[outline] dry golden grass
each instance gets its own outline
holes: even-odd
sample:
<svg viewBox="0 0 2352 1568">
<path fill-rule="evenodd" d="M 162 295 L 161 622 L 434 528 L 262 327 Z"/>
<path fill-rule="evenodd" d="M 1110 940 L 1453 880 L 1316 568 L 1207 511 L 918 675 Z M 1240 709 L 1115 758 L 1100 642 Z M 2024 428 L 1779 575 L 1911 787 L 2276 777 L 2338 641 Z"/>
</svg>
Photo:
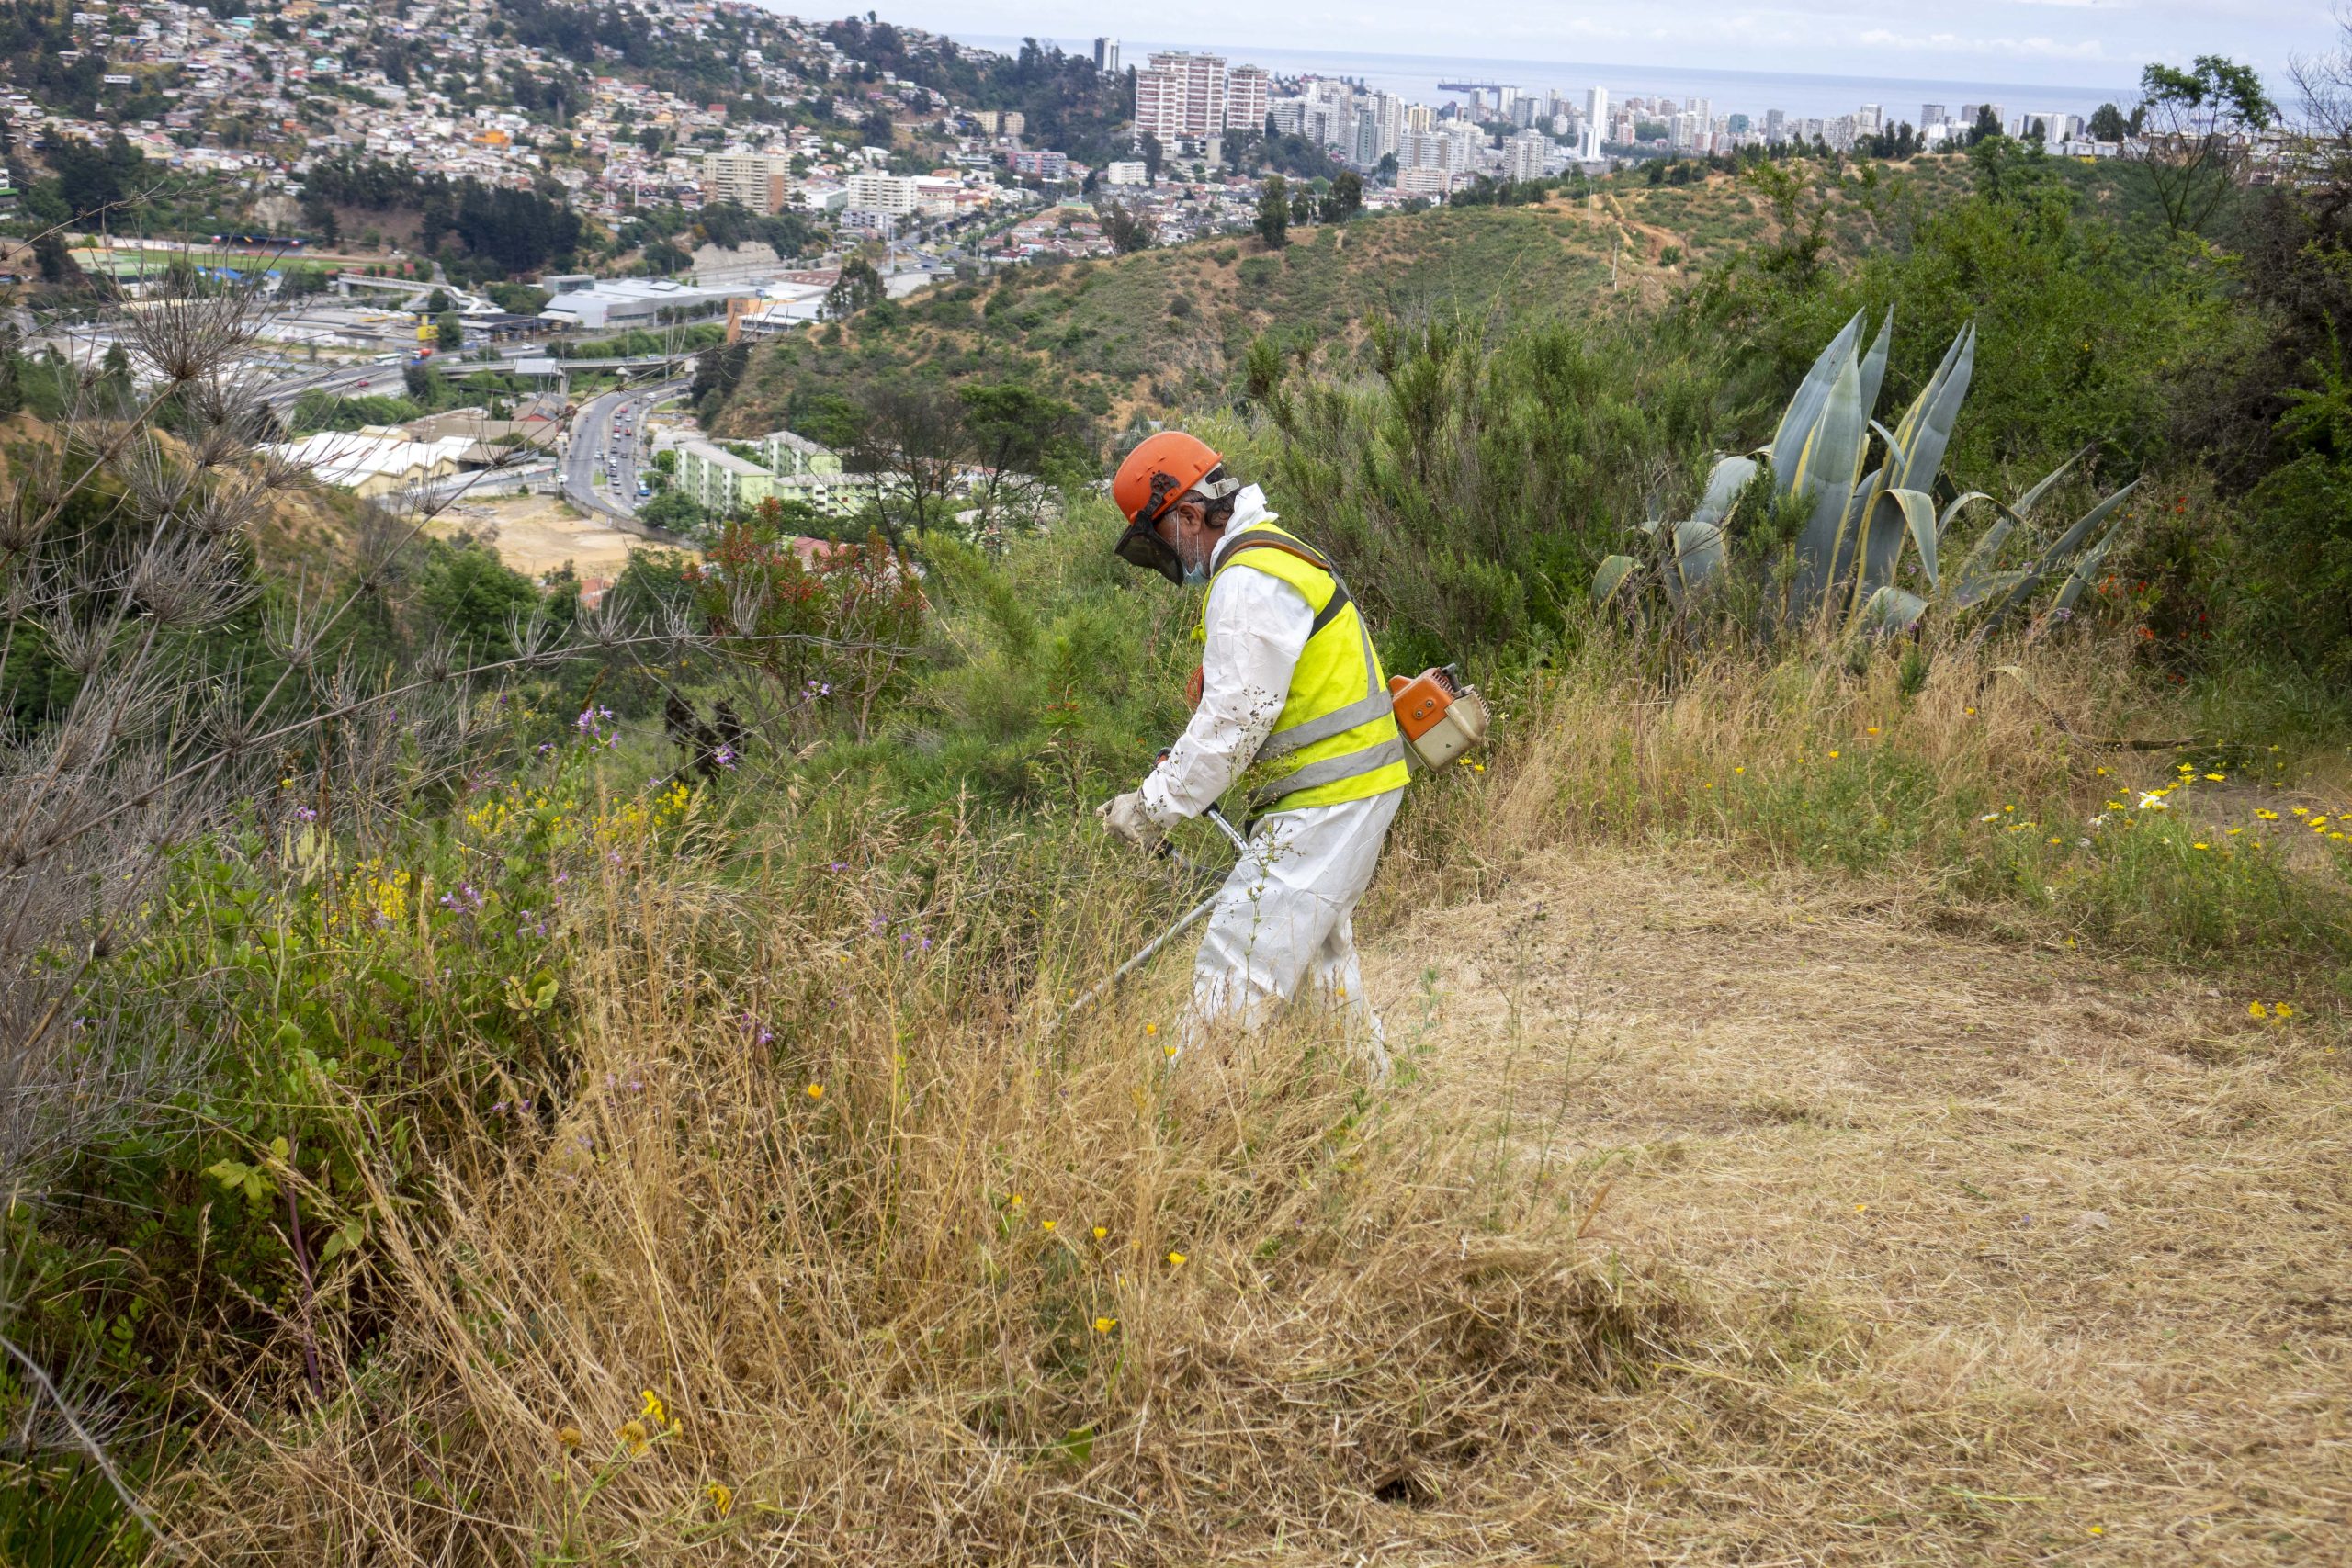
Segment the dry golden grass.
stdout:
<svg viewBox="0 0 2352 1568">
<path fill-rule="evenodd" d="M 1491 1542 L 1573 1562 L 1932 1562 L 2076 1561 L 2226 1563 L 2341 1562 L 2352 1535 L 2352 1448 L 2346 1445 L 2352 1203 L 2343 1156 L 2352 1127 L 2338 1023 L 2256 1024 L 2244 998 L 2200 979 L 2150 975 L 1939 931 L 1911 890 L 1590 852 L 1535 853 L 1509 867 L 1494 897 L 1413 919 L 1384 939 L 1375 994 L 1423 993 L 1419 1093 L 1437 1117 L 1484 1115 L 1519 1170 L 1566 1166 L 1607 1192 L 1589 1233 L 1633 1269 L 1682 1279 L 1694 1316 L 1653 1383 L 1595 1400 L 1586 1432 L 1525 1466 L 1546 1476 L 1547 1508 Z M 1492 1468 L 1460 1483 L 1501 1508 L 1516 1479 Z"/>
<path fill-rule="evenodd" d="M 2120 671 L 2074 651 L 1996 676 L 1955 652 L 1907 699 L 1892 665 L 1702 663 L 1664 701 L 1596 663 L 1521 707 L 1488 774 L 1424 786 L 1373 910 L 1371 971 L 1406 1071 L 1377 1094 L 1304 1021 L 1222 1074 L 1161 1071 L 1182 961 L 1057 1038 L 1038 998 L 1100 974 L 1148 932 L 1136 871 L 1087 849 L 1081 822 L 994 840 L 868 812 L 840 820 L 781 804 L 747 877 L 699 858 L 610 866 L 602 922 L 582 941 L 577 1058 L 561 1107 L 519 1128 L 493 1120 L 445 1151 L 445 1201 L 379 1223 L 360 1296 L 381 1338 L 305 1412 L 291 1354 L 164 1499 L 198 1559 L 224 1562 L 2326 1562 L 2352 1537 L 2344 1280 L 2352 1276 L 2340 1023 L 2314 1000 L 2289 1025 L 2256 1024 L 2223 981 L 2065 945 L 2059 924 L 1997 938 L 1924 874 L 1828 878 L 1797 870 L 1802 845 L 1719 803 L 1728 781 L 1818 765 L 1833 735 L 1902 748 L 1935 811 L 1998 779 L 2061 797 L 2082 787 L 2083 740 L 2154 721 Z M 856 841 L 856 870 L 806 864 L 809 845 Z M 926 876 L 877 869 L 921 851 Z"/>
</svg>

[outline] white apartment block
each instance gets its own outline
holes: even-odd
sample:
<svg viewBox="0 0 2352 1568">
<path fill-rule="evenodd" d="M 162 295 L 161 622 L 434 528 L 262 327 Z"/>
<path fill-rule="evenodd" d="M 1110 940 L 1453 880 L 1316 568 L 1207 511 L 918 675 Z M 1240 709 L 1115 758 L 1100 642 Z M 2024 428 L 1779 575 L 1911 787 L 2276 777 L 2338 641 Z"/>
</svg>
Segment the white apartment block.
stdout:
<svg viewBox="0 0 2352 1568">
<path fill-rule="evenodd" d="M 901 216 L 914 212 L 921 199 L 917 182 L 913 178 L 874 173 L 862 173 L 850 175 L 847 181 L 846 211 Z"/>
<path fill-rule="evenodd" d="M 738 203 L 752 211 L 764 215 L 777 212 L 788 200 L 790 190 L 789 158 L 738 149 L 707 154 L 702 161 L 702 188 L 705 204 L 725 201 Z"/>
<path fill-rule="evenodd" d="M 1107 162 L 1102 168 L 1102 183 L 1114 186 L 1140 186 L 1148 183 L 1148 165 L 1139 159 Z"/>
<path fill-rule="evenodd" d="M 1223 123 L 1226 129 L 1245 131 L 1262 131 L 1267 118 L 1270 83 L 1268 73 L 1261 67 L 1245 65 L 1233 68 L 1227 74 L 1226 87 L 1226 109 Z"/>
<path fill-rule="evenodd" d="M 1580 154 L 1583 161 L 1593 162 L 1601 158 L 1601 143 L 1608 122 L 1609 95 L 1607 89 L 1596 85 L 1587 89 L 1583 144 Z"/>
<path fill-rule="evenodd" d="M 1545 161 L 1554 149 L 1550 139 L 1541 131 L 1531 130 L 1517 132 L 1503 141 L 1504 175 L 1514 182 L 1541 178 L 1545 171 Z"/>
<path fill-rule="evenodd" d="M 1227 125 L 1227 79 L 1226 62 L 1222 57 L 1163 51 L 1150 55 L 1148 68 L 1136 76 L 1136 132 L 1152 134 L 1166 147 L 1182 140 L 1200 141 L 1221 134 Z"/>
</svg>

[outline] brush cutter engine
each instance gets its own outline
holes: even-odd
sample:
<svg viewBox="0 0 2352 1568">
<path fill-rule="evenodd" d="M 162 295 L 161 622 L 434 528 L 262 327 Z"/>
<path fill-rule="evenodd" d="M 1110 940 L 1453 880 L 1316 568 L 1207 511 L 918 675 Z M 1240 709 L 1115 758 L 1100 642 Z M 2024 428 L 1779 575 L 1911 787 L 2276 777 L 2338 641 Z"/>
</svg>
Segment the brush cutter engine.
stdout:
<svg viewBox="0 0 2352 1568">
<path fill-rule="evenodd" d="M 1417 676 L 1393 675 L 1388 682 L 1396 718 L 1409 753 L 1423 766 L 1435 770 L 1456 761 L 1487 740 L 1491 720 L 1490 709 L 1476 688 L 1464 680 L 1457 665 L 1429 668 Z"/>
</svg>

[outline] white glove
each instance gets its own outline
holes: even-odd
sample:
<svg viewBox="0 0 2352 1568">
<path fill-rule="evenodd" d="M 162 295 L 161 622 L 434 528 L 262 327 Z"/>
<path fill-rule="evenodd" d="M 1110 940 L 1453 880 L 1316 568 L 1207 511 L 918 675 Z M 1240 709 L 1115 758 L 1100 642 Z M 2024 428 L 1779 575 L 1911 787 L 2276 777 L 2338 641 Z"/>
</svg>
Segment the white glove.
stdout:
<svg viewBox="0 0 2352 1568">
<path fill-rule="evenodd" d="M 1161 829 L 1146 812 L 1140 791 L 1124 794 L 1098 807 L 1097 814 L 1110 834 L 1138 850 L 1148 852 L 1157 847 L 1163 835 Z"/>
</svg>

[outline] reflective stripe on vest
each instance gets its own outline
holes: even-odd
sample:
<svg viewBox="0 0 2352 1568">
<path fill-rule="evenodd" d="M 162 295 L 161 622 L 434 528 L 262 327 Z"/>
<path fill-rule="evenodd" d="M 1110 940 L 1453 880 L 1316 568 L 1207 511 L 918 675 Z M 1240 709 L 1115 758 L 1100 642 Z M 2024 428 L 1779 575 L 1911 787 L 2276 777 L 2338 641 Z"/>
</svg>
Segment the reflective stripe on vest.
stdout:
<svg viewBox="0 0 2352 1568">
<path fill-rule="evenodd" d="M 1404 748 L 1377 656 L 1360 611 L 1325 557 L 1285 531 L 1261 522 L 1227 543 L 1216 571 L 1220 575 L 1246 554 L 1248 567 L 1278 578 L 1298 591 L 1315 614 L 1310 634 L 1292 674 L 1291 686 L 1272 733 L 1254 761 L 1272 780 L 1250 794 L 1248 809 L 1255 815 L 1273 808 L 1295 809 L 1364 798 L 1401 787 L 1408 781 Z"/>
</svg>

